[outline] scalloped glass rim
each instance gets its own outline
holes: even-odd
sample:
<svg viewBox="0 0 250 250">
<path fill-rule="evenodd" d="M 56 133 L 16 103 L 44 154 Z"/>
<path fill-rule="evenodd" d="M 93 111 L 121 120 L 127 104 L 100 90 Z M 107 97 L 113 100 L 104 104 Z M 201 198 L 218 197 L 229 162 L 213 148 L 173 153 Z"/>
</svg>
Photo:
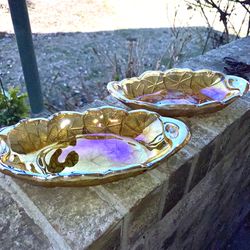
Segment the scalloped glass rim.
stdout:
<svg viewBox="0 0 250 250">
<path fill-rule="evenodd" d="M 190 137 L 190 132 L 186 125 L 181 121 L 171 118 L 161 117 L 156 113 L 144 110 L 127 111 L 119 108 L 104 106 L 99 108 L 89 109 L 82 113 L 74 112 L 60 112 L 53 115 L 47 119 L 41 118 L 30 119 L 24 120 L 15 125 L 0 130 L 0 171 L 4 173 L 12 176 L 21 178 L 36 185 L 51 186 L 78 186 L 95 185 L 125 178 L 139 174 L 146 170 L 154 168 L 162 161 L 175 153 L 189 141 Z M 85 117 L 86 114 L 91 114 L 93 118 L 101 113 L 105 116 L 105 112 L 120 112 L 126 114 L 126 118 L 130 115 L 133 123 L 133 117 L 140 117 L 140 115 L 146 115 L 155 117 L 162 123 L 162 129 L 161 136 L 163 137 L 165 142 L 171 142 L 171 146 L 170 149 L 147 162 L 144 162 L 140 164 L 128 165 L 123 167 L 113 168 L 103 171 L 83 172 L 85 171 L 76 171 L 69 173 L 37 173 L 11 166 L 2 161 L 3 157 L 7 155 L 10 151 L 10 147 L 8 139 L 12 132 L 24 124 L 41 121 L 53 124 L 54 121 L 59 121 L 60 116 L 69 116 Z M 175 135 L 173 137 L 173 132 L 166 130 L 167 126 L 176 128 Z M 30 127 L 31 132 L 34 127 Z M 93 123 L 91 123 L 92 128 L 93 130 Z"/>
<path fill-rule="evenodd" d="M 111 95 L 126 105 L 133 109 L 144 108 L 152 111 L 157 112 L 161 115 L 166 116 L 191 116 L 199 114 L 209 113 L 217 111 L 222 109 L 234 101 L 248 92 L 249 88 L 249 82 L 242 78 L 235 76 L 230 75 L 226 75 L 218 71 L 214 71 L 205 69 L 194 71 L 190 69 L 184 68 L 174 68 L 164 72 L 160 71 L 147 71 L 142 74 L 138 77 L 129 78 L 118 81 L 108 82 L 107 88 Z M 199 74 L 204 73 L 221 75 L 221 81 L 213 83 L 213 86 L 223 81 L 225 87 L 230 91 L 238 91 L 233 94 L 219 101 L 217 100 L 211 100 L 196 104 L 188 103 L 168 104 L 160 106 L 151 102 L 142 101 L 127 96 L 123 87 L 127 85 L 132 85 L 136 82 L 141 81 L 146 78 L 145 77 L 166 75 L 170 73 L 172 74 L 176 72 L 177 73 L 184 73 Z"/>
</svg>

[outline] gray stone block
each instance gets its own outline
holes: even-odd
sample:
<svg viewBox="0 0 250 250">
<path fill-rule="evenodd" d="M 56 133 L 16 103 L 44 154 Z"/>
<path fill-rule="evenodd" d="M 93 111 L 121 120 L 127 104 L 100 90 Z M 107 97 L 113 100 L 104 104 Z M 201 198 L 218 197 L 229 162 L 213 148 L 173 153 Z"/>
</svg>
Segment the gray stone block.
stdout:
<svg viewBox="0 0 250 250">
<path fill-rule="evenodd" d="M 48 239 L 45 235 L 40 227 L 34 223 L 34 221 L 29 217 L 25 211 L 10 195 L 10 193 L 8 193 L 0 187 L 0 249 L 6 250 L 11 249 L 16 250 L 37 249 L 53 249 Z"/>
<path fill-rule="evenodd" d="M 66 241 L 73 249 L 83 249 L 90 245 L 111 227 L 118 222 L 121 216 L 108 202 L 98 196 L 95 192 L 88 188 L 46 188 L 34 186 L 18 181 L 22 189 L 26 192 L 29 197 L 45 216 L 54 228 Z"/>
<path fill-rule="evenodd" d="M 120 181 L 107 184 L 104 185 L 105 189 L 107 189 L 114 197 L 115 198 L 121 201 L 124 207 L 128 210 L 129 210 L 138 205 L 141 201 L 161 184 L 161 181 L 154 178 L 148 173 L 144 173 L 135 177 L 132 177 L 128 179 L 124 180 L 120 180 Z"/>
</svg>

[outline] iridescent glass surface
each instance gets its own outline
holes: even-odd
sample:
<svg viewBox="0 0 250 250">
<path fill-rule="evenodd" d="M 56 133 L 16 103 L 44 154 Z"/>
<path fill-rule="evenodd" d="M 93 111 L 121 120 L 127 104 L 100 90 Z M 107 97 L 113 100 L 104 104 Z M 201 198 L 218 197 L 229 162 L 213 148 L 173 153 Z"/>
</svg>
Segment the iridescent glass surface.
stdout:
<svg viewBox="0 0 250 250">
<path fill-rule="evenodd" d="M 141 76 L 123 80 L 119 82 L 110 82 L 107 87 L 111 94 L 116 98 L 132 108 L 145 108 L 149 110 L 156 111 L 162 115 L 171 116 L 190 116 L 198 114 L 217 111 L 223 108 L 248 91 L 249 87 L 249 83 L 245 80 L 239 77 L 233 76 L 227 76 L 219 72 L 208 70 L 193 71 L 188 69 L 172 69 L 165 72 L 157 71 L 148 71 L 142 74 Z"/>
<path fill-rule="evenodd" d="M 3 129 L 0 133 L 1 142 L 0 147 L 0 170 L 5 173 L 18 177 L 23 178 L 36 184 L 51 186 L 62 185 L 92 185 L 115 180 L 138 174 L 146 170 L 154 167 L 164 159 L 174 153 L 183 146 L 188 140 L 190 135 L 188 130 L 184 123 L 175 119 L 161 117 L 156 113 L 143 110 L 132 111 L 128 112 L 124 110 L 112 107 L 102 107 L 95 109 L 91 109 L 83 113 L 69 112 L 64 112 L 58 113 L 47 119 L 30 119 L 22 121 L 14 126 Z"/>
</svg>

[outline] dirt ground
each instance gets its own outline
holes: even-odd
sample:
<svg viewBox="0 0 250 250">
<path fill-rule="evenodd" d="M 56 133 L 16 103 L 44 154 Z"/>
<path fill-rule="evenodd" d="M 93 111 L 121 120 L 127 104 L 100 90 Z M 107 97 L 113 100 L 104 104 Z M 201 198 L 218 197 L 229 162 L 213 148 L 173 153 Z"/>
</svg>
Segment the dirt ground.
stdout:
<svg viewBox="0 0 250 250">
<path fill-rule="evenodd" d="M 120 29 L 149 28 L 159 28 L 176 26 L 177 27 L 185 27 L 196 26 L 203 27 L 207 25 L 205 20 L 198 9 L 193 9 L 187 8 L 187 0 L 176 0 L 178 1 L 165 0 L 102 0 L 27 0 L 32 30 L 35 33 L 73 32 L 107 31 Z M 0 0 L 0 31 L 11 33 L 13 30 L 8 8 L 7 0 Z M 217 17 L 214 21 L 215 12 L 207 12 L 208 18 L 213 21 L 213 28 L 222 32 L 223 26 Z M 237 28 L 241 23 L 241 18 L 244 14 L 244 10 L 240 8 L 237 11 L 237 16 L 233 17 L 232 21 Z M 241 33 L 244 34 L 244 27 Z M 227 0 L 223 0 L 222 4 Z"/>
</svg>

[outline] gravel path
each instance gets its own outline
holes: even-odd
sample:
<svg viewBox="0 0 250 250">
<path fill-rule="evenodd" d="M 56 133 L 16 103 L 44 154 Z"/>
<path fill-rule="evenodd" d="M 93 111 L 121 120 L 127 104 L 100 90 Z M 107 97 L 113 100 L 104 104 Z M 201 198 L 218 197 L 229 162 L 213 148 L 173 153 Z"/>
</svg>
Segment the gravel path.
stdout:
<svg viewBox="0 0 250 250">
<path fill-rule="evenodd" d="M 50 104 L 56 106 L 60 109 L 74 109 L 74 107 L 79 107 L 96 99 L 102 99 L 107 95 L 106 84 L 111 80 L 124 78 L 128 73 L 128 62 L 136 75 L 141 73 L 146 70 L 158 69 L 165 70 L 169 64 L 171 54 L 178 62 L 200 54 L 204 45 L 204 28 L 181 28 L 177 29 L 180 33 L 179 38 L 176 40 L 172 35 L 171 30 L 163 27 L 158 29 L 137 29 L 97 32 L 78 32 L 47 34 L 34 34 L 34 43 L 39 69 L 42 86 L 47 100 Z M 21 86 L 22 91 L 25 91 L 25 87 L 17 48 L 15 39 L 13 35 L 4 35 L 0 40 L 0 72 L 4 83 L 8 86 Z M 180 54 L 179 52 L 183 42 L 183 38 L 189 40 L 184 46 Z M 132 59 L 129 59 L 129 55 L 132 55 Z M 129 52 L 132 48 L 132 54 Z"/>
</svg>

